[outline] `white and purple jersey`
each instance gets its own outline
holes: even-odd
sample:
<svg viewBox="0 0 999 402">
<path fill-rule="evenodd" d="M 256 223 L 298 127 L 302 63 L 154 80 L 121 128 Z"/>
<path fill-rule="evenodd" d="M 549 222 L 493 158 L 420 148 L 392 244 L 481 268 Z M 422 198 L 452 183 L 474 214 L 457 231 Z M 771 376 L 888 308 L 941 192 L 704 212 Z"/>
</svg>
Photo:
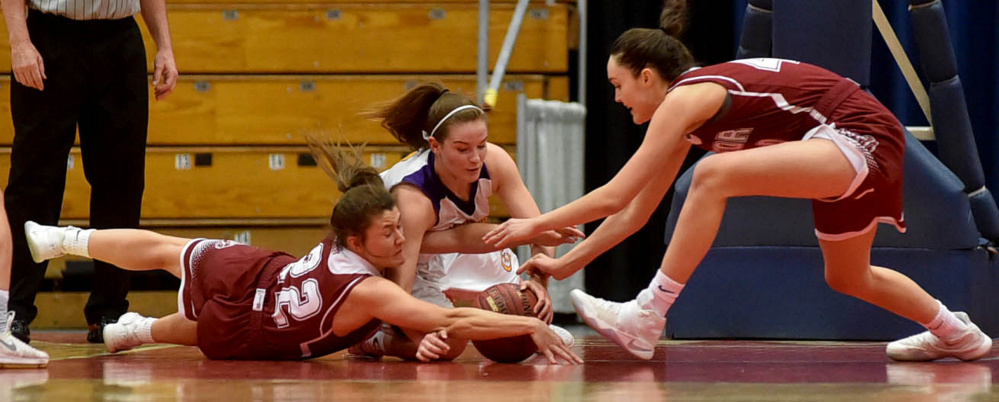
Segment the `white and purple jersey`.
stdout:
<svg viewBox="0 0 999 402">
<path fill-rule="evenodd" d="M 453 300 L 443 292 L 452 289 L 480 291 L 498 283 L 520 283 L 515 269 L 520 266 L 515 255 L 507 249 L 481 254 L 420 254 L 417 265 L 417 274 L 412 293 L 416 297 L 443 307 L 450 307 Z M 490 214 L 489 198 L 493 191 L 488 169 L 484 164 L 477 182 L 472 184 L 469 201 L 462 200 L 444 185 L 434 169 L 434 154 L 427 148 L 408 156 L 380 175 L 389 191 L 398 185 L 405 184 L 416 187 L 431 200 L 436 213 L 436 223 L 427 231 L 442 231 L 464 224 L 484 221 Z"/>
<path fill-rule="evenodd" d="M 459 225 L 474 222 L 480 222 L 490 215 L 489 198 L 492 194 L 492 184 L 487 167 L 483 165 L 478 180 L 472 186 L 470 193 L 470 201 L 463 200 L 446 187 L 437 174 L 434 168 L 435 155 L 428 149 L 423 149 L 409 156 L 382 173 L 381 176 L 386 186 L 390 191 L 396 186 L 402 184 L 412 185 L 422 191 L 431 201 L 437 215 L 436 223 L 428 231 L 437 231 L 446 230 Z"/>
</svg>

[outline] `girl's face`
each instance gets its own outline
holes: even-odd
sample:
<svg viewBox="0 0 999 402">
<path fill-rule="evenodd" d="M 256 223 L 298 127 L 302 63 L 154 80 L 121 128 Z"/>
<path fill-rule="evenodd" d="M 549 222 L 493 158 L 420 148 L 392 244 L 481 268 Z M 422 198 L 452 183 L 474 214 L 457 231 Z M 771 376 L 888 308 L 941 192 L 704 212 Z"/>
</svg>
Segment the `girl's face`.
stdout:
<svg viewBox="0 0 999 402">
<path fill-rule="evenodd" d="M 487 126 L 485 119 L 476 120 L 452 124 L 449 128 L 448 136 L 442 143 L 434 138 L 429 139 L 430 145 L 437 159 L 438 174 L 447 175 L 467 183 L 472 183 L 478 180 L 486 155 L 486 143 L 488 135 Z"/>
<path fill-rule="evenodd" d="M 347 240 L 351 250 L 365 259 L 378 268 L 396 267 L 400 266 L 404 263 L 403 248 L 404 237 L 402 230 L 399 208 L 393 208 L 373 217 L 367 229 L 363 240 L 358 236 L 354 236 Z"/>
<path fill-rule="evenodd" d="M 662 79 L 649 68 L 643 69 L 637 77 L 633 76 L 632 71 L 628 68 L 618 64 L 616 57 L 612 55 L 609 58 L 607 67 L 609 80 L 615 90 L 615 102 L 621 103 L 630 110 L 635 124 L 642 124 L 649 121 L 657 108 L 665 97 L 665 93 L 662 88 Z"/>
</svg>

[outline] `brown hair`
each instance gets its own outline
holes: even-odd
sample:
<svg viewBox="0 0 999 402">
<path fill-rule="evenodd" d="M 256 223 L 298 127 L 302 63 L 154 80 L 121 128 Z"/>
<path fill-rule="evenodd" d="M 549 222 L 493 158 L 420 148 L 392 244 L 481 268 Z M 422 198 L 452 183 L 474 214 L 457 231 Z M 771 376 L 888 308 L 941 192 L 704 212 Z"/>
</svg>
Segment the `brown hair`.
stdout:
<svg viewBox="0 0 999 402">
<path fill-rule="evenodd" d="M 686 0 L 665 0 L 664 8 L 660 16 L 660 29 L 633 28 L 625 32 L 617 38 L 611 48 L 610 55 L 615 58 L 618 64 L 631 70 L 636 78 L 643 68 L 652 68 L 665 80 L 669 82 L 696 64 L 688 49 L 677 37 L 684 31 L 686 23 Z"/>
<path fill-rule="evenodd" d="M 430 133 L 439 141 L 443 141 L 448 137 L 449 129 L 453 124 L 484 119 L 486 115 L 481 109 L 469 109 L 461 111 L 452 116 L 433 133 L 433 128 L 449 113 L 460 106 L 469 105 L 478 106 L 468 96 L 450 91 L 439 82 L 420 83 L 398 98 L 383 104 L 376 105 L 365 115 L 381 121 L 381 125 L 400 141 L 417 150 L 428 147 L 428 141 L 423 138 L 423 132 Z"/>
<path fill-rule="evenodd" d="M 306 140 L 310 150 L 317 163 L 327 175 L 334 179 L 342 196 L 334 207 L 330 220 L 332 230 L 336 237 L 336 244 L 342 248 L 346 248 L 346 239 L 351 236 L 360 236 L 363 241 L 372 218 L 395 207 L 395 202 L 385 186 L 377 171 L 363 162 L 362 155 L 363 146 L 355 147 L 348 143 L 346 147 L 340 146 L 339 142 L 335 143 L 331 139 L 312 134 L 306 134 Z"/>
</svg>

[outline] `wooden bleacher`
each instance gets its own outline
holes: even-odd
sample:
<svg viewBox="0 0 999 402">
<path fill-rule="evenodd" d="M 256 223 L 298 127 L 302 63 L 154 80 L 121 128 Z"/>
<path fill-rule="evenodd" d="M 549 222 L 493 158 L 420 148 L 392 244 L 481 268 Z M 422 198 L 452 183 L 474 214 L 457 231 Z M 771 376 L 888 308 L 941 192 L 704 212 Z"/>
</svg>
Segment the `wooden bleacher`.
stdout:
<svg viewBox="0 0 999 402">
<path fill-rule="evenodd" d="M 396 140 L 375 122 L 361 117 L 360 113 L 376 102 L 392 99 L 420 80 L 439 80 L 453 90 L 474 95 L 475 77 L 467 74 L 455 75 L 232 75 L 182 75 L 174 92 L 162 101 L 150 101 L 149 147 L 187 145 L 206 146 L 303 145 L 302 130 L 322 128 L 342 133 L 344 139 L 359 144 L 397 145 Z M 536 75 L 508 75 L 500 92 L 499 102 L 489 116 L 490 142 L 511 145 L 516 143 L 516 95 L 523 92 L 532 98 L 569 100 L 568 77 Z M 0 147 L 11 145 L 14 136 L 9 111 L 9 91 L 0 91 L 0 117 L 7 123 L 0 125 Z M 0 76 L 0 88 L 8 88 L 10 76 Z"/>
<path fill-rule="evenodd" d="M 323 129 L 354 143 L 367 143 L 366 160 L 383 170 L 410 152 L 376 123 L 359 116 L 370 105 L 396 97 L 417 82 L 439 80 L 453 90 L 474 96 L 479 2 L 472 0 L 367 0 L 359 3 L 336 0 L 171 0 L 167 7 L 176 60 L 181 76 L 174 93 L 161 102 L 150 99 L 150 120 L 142 226 L 176 236 L 234 239 L 299 255 L 308 251 L 324 235 L 331 207 L 338 197 L 333 182 L 309 162 L 301 133 Z M 568 52 L 574 41 L 574 4 L 562 1 L 551 5 L 539 0 L 531 3 L 511 58 L 497 104 L 489 116 L 490 140 L 513 153 L 516 142 L 516 95 L 523 92 L 530 97 L 569 101 Z M 85 294 L 46 292 L 38 296 L 40 314 L 33 327 L 81 328 Z M 63 223 L 86 226 L 89 210 L 89 186 L 84 178 L 79 149 L 74 148 L 68 165 L 67 186 L 62 213 Z M 490 69 L 494 65 L 514 9 L 515 0 L 492 0 L 490 24 Z M 9 110 L 9 74 L 0 77 L 0 81 L 0 172 L 7 172 L 13 132 Z M 129 297 L 137 311 L 158 315 L 173 311 L 173 292 L 149 293 L 135 292 Z M 0 41 L 0 71 L 10 71 L 10 52 L 6 41 Z M 51 263 L 46 276 L 57 281 L 66 262 L 61 260 Z M 146 40 L 150 71 L 156 49 L 139 17 Z M 493 201 L 493 216 L 507 216 L 503 204 Z M 0 174 L 0 185 L 6 186 L 7 174 Z"/>
</svg>

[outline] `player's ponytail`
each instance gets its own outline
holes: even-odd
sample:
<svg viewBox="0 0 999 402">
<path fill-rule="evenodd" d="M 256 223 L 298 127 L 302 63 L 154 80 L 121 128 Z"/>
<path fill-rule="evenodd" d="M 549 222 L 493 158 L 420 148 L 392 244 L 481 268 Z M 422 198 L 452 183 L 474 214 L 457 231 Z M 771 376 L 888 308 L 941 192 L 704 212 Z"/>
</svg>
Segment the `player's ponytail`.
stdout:
<svg viewBox="0 0 999 402">
<path fill-rule="evenodd" d="M 656 29 L 634 28 L 627 31 L 617 38 L 611 48 L 610 55 L 615 58 L 618 64 L 631 70 L 636 78 L 644 68 L 654 69 L 664 80 L 671 81 L 690 68 L 697 65 L 686 46 L 677 38 L 686 28 L 687 7 L 686 0 L 665 0 L 663 10 L 660 16 L 660 27 Z"/>
<path fill-rule="evenodd" d="M 665 0 L 663 9 L 660 16 L 660 30 L 668 36 L 677 37 L 685 31 L 687 20 L 687 7 L 686 0 Z"/>
<path fill-rule="evenodd" d="M 450 91 L 439 82 L 420 83 L 397 99 L 375 106 L 365 114 L 369 117 L 381 121 L 381 125 L 391 133 L 398 140 L 416 150 L 428 147 L 428 138 L 433 137 L 442 142 L 448 136 L 450 126 L 456 123 L 466 122 L 486 118 L 485 113 L 468 96 Z"/>
<path fill-rule="evenodd" d="M 341 247 L 346 247 L 347 238 L 351 236 L 360 236 L 363 241 L 365 231 L 370 225 L 372 218 L 395 207 L 394 200 L 384 185 L 377 171 L 363 162 L 362 153 L 363 147 L 354 147 L 349 144 L 345 147 L 328 139 L 315 134 L 307 134 L 306 138 L 308 146 L 318 165 L 327 175 L 333 178 L 342 195 L 333 209 L 330 221 L 337 243 Z"/>
</svg>

